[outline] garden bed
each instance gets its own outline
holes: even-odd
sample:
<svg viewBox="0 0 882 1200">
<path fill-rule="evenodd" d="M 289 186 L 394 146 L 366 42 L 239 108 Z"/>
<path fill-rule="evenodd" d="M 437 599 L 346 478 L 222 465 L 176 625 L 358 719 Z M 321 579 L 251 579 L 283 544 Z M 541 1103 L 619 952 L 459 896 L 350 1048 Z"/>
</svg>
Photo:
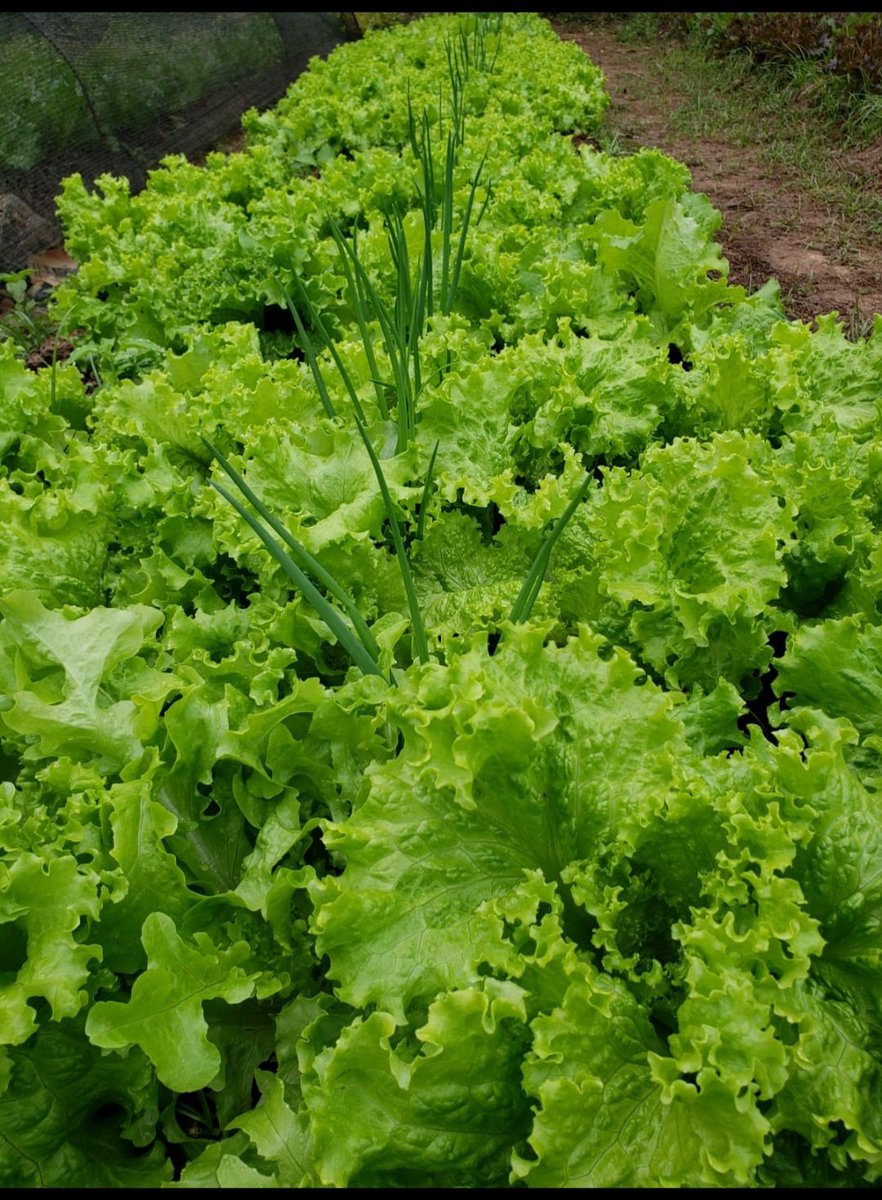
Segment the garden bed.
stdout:
<svg viewBox="0 0 882 1200">
<path fill-rule="evenodd" d="M 534 15 L 466 13 L 375 33 L 314 63 L 274 110 L 248 116 L 244 151 L 167 160 L 136 196 L 122 179 L 68 180 L 60 204 L 67 248 L 80 266 L 56 291 L 52 317 L 75 336 L 71 354 L 30 371 L 10 341 L 0 346 L 0 505 L 5 530 L 0 635 L 0 794 L 3 1052 L 0 1183 L 32 1187 L 709 1187 L 871 1186 L 882 1162 L 878 1103 L 882 732 L 880 335 L 852 340 L 834 316 L 789 320 L 776 283 L 733 285 L 718 239 L 721 217 L 682 164 L 653 149 L 622 157 L 595 149 L 607 100 L 598 69 Z"/>
</svg>

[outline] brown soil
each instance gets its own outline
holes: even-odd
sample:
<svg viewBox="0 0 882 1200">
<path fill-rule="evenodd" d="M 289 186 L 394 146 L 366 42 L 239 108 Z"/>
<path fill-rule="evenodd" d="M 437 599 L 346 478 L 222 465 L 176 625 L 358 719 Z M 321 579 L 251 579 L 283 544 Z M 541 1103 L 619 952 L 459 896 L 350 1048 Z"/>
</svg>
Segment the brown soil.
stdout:
<svg viewBox="0 0 882 1200">
<path fill-rule="evenodd" d="M 611 101 L 606 123 L 625 151 L 644 146 L 657 147 L 690 167 L 694 189 L 705 193 L 724 218 L 717 236 L 730 263 L 730 280 L 753 290 L 772 276 L 778 279 L 789 316 L 806 320 L 834 310 L 857 332 L 866 332 L 874 313 L 882 313 L 882 245 L 857 243 L 853 240 L 845 263 L 838 247 L 836 223 L 828 209 L 799 189 L 795 182 L 782 178 L 750 147 L 727 141 L 688 138 L 674 127 L 671 120 L 687 96 L 658 87 L 657 62 L 666 47 L 620 42 L 614 28 L 600 24 L 578 29 L 558 27 L 559 36 L 580 45 L 604 74 Z M 882 171 L 882 144 L 863 150 L 841 150 L 841 168 L 878 189 Z"/>
</svg>

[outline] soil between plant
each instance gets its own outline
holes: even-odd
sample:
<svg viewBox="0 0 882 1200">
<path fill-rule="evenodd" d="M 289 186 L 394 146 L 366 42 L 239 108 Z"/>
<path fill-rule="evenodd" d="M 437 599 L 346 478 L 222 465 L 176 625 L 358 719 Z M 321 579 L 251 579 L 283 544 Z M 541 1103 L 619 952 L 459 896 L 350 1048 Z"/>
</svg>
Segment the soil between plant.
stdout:
<svg viewBox="0 0 882 1200">
<path fill-rule="evenodd" d="M 730 280 L 753 291 L 771 277 L 778 279 L 788 317 L 808 320 L 835 310 L 853 333 L 867 333 L 874 313 L 882 313 L 882 244 L 851 241 L 847 262 L 841 260 L 835 214 L 771 168 L 751 147 L 723 140 L 688 137 L 675 128 L 673 118 L 687 96 L 659 87 L 658 60 L 666 51 L 663 41 L 653 46 L 620 42 L 614 29 L 601 23 L 576 30 L 562 22 L 554 26 L 562 39 L 577 43 L 603 72 L 611 100 L 605 128 L 617 136 L 621 149 L 631 152 L 643 146 L 659 148 L 691 169 L 694 190 L 705 193 L 724 218 L 717 237 L 730 264 Z M 882 143 L 863 150 L 842 147 L 837 168 L 865 181 L 866 188 L 882 187 Z"/>
</svg>

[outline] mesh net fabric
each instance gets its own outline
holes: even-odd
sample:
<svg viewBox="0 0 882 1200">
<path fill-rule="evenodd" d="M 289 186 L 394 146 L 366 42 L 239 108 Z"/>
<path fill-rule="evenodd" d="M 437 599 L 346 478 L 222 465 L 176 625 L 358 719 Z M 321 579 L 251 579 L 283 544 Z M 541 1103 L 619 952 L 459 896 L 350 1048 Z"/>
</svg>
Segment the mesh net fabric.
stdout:
<svg viewBox="0 0 882 1200">
<path fill-rule="evenodd" d="M 0 74 L 5 86 L 4 120 L 0 123 L 0 271 L 15 271 L 60 236 L 55 214 L 55 198 L 62 178 L 76 171 L 89 183 L 104 172 L 127 176 L 135 190 L 143 185 L 148 171 L 169 153 L 195 154 L 205 150 L 235 127 L 244 111 L 273 104 L 314 55 L 325 55 L 347 36 L 346 14 L 323 13 L 189 12 L 33 12 L 0 14 Z"/>
</svg>

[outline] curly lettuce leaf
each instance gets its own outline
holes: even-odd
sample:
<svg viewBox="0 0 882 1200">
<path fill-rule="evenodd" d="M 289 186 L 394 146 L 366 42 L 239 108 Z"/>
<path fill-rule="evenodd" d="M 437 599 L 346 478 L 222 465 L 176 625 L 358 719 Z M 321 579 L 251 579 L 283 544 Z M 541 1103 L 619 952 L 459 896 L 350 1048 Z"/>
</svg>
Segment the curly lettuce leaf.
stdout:
<svg viewBox="0 0 882 1200">
<path fill-rule="evenodd" d="M 663 1044 L 644 1010 L 621 985 L 602 977 L 590 976 L 571 985 L 560 1008 L 533 1021 L 534 1041 L 525 1066 L 525 1086 L 541 1103 L 529 1140 L 531 1155 L 514 1158 L 514 1176 L 536 1187 L 676 1187 L 739 1186 L 751 1181 L 753 1169 L 763 1160 L 769 1125 L 745 1096 L 742 1100 L 737 1082 L 702 1070 L 691 1083 L 677 1076 L 669 1081 L 655 1063 L 663 1065 Z"/>
<path fill-rule="evenodd" d="M 89 999 L 85 986 L 90 973 L 90 963 L 101 959 L 101 947 L 85 943 L 75 935 L 99 915 L 98 880 L 89 869 L 82 870 L 73 856 L 42 858 L 33 853 L 23 853 L 2 870 L 0 897 L 0 922 L 3 928 L 3 970 L 0 979 L 0 1012 L 3 1018 L 0 1040 L 5 1044 L 23 1044 L 37 1028 L 37 1011 L 29 1001 L 42 998 L 48 1001 L 55 1021 L 76 1015 Z"/>
<path fill-rule="evenodd" d="M 163 700 L 176 685 L 174 676 L 152 669 L 139 655 L 151 643 L 164 618 L 159 611 L 145 607 L 125 610 L 96 608 L 82 615 L 46 609 L 34 593 L 13 592 L 0 601 L 0 612 L 5 618 L 0 646 L 5 657 L 16 653 L 18 679 L 0 722 L 27 745 L 25 756 L 31 759 L 67 754 L 87 758 L 94 756 L 109 769 L 118 769 L 141 753 L 144 738 L 154 734 Z"/>
<path fill-rule="evenodd" d="M 730 288 L 726 280 L 728 265 L 712 235 L 721 223 L 721 216 L 704 194 L 684 193 L 679 196 L 659 199 L 648 206 L 642 224 L 636 224 L 612 209 L 600 214 L 593 227 L 597 242 L 597 259 L 609 269 L 623 273 L 634 285 L 640 310 L 650 316 L 664 332 L 671 332 L 686 315 L 698 325 L 712 306 L 743 298 L 743 288 Z"/>
<path fill-rule="evenodd" d="M 342 874 L 317 879 L 310 889 L 316 909 L 313 924 L 319 953 L 328 954 L 341 997 L 353 1004 L 377 1003 L 402 1022 L 409 1003 L 443 989 L 477 983 L 480 963 L 508 957 L 498 935 L 498 922 L 481 905 L 516 891 L 526 871 L 540 869 L 545 879 L 559 883 L 565 866 L 594 852 L 599 839 L 631 840 L 670 787 L 674 758 L 686 749 L 682 728 L 671 714 L 672 702 L 650 683 L 627 656 L 584 628 L 563 647 L 543 647 L 544 629 L 508 628 L 494 657 L 479 642 L 445 669 L 428 666 L 406 678 L 392 709 L 405 741 L 399 757 L 370 770 L 370 791 L 349 820 L 327 827 L 325 842 L 344 867 Z"/>
<path fill-rule="evenodd" d="M 564 613 L 588 620 L 618 643 L 626 645 L 672 686 L 687 687 L 697 684 L 709 692 L 723 679 L 738 685 L 752 672 L 759 674 L 771 657 L 767 622 L 780 619 L 766 614 L 786 583 L 781 547 L 792 531 L 791 521 L 751 460 L 765 461 L 764 444 L 756 437 L 721 433 L 707 444 L 685 439 L 646 451 L 639 471 L 610 470 L 592 504 L 584 505 L 563 535 L 557 570 L 561 580 L 557 597 Z"/>
<path fill-rule="evenodd" d="M 882 627 L 853 616 L 803 626 L 789 639 L 787 652 L 777 664 L 778 672 L 773 688 L 780 697 L 788 693 L 788 706 L 819 707 L 831 717 L 846 717 L 865 739 L 871 739 L 877 750 L 882 748 L 882 666 Z"/>
<path fill-rule="evenodd" d="M 487 979 L 482 986 L 440 995 L 429 1008 L 427 1019 L 410 1041 L 395 1043 L 396 1022 L 388 1013 L 377 1012 L 345 1028 L 334 1046 L 318 1054 L 304 1080 L 304 1094 L 310 1117 L 318 1175 L 325 1185 L 367 1187 L 394 1186 L 505 1186 L 511 1147 L 528 1128 L 529 1108 L 521 1087 L 520 1060 L 527 1040 L 523 994 L 516 985 Z M 340 1111 L 348 1113 L 341 1128 Z"/>
</svg>

